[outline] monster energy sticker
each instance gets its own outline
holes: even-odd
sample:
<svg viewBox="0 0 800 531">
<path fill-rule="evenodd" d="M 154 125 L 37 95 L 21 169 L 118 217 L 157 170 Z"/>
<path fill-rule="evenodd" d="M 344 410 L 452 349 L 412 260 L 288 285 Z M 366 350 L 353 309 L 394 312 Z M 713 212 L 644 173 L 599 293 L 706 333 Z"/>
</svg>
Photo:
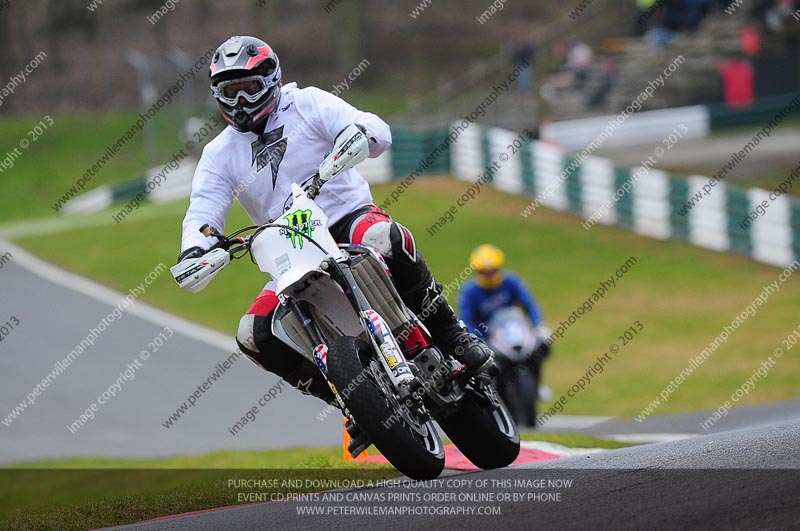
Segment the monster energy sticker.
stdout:
<svg viewBox="0 0 800 531">
<path fill-rule="evenodd" d="M 286 236 L 291 242 L 294 248 L 302 249 L 304 244 L 305 237 L 311 237 L 315 228 L 322 226 L 321 220 L 311 220 L 312 212 L 309 208 L 305 210 L 298 210 L 284 215 L 283 218 L 287 220 L 288 226 L 296 230 L 281 229 L 280 234 Z"/>
</svg>

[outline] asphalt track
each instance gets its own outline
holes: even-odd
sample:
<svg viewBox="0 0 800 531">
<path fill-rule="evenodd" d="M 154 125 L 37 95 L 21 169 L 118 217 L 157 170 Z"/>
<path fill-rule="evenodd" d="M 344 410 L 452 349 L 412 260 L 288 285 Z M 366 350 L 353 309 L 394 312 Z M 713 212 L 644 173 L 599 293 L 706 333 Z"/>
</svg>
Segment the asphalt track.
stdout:
<svg viewBox="0 0 800 531">
<path fill-rule="evenodd" d="M 279 380 L 241 357 L 209 387 L 170 429 L 161 425 L 237 348 L 233 338 L 184 321 L 137 301 L 107 328 L 90 347 L 77 357 L 10 425 L 0 424 L 0 463 L 64 456 L 115 456 L 142 457 L 195 454 L 222 449 L 334 445 L 342 441 L 341 415 L 316 420 L 325 404 L 286 386 L 235 437 L 227 430 Z M 9 250 L 14 257 L 0 269 L 0 325 L 14 315 L 20 324 L 0 342 L 0 420 L 7 420 L 7 416 L 89 332 L 121 302 L 125 295 L 55 269 L 0 239 L 0 255 Z M 68 428 L 137 358 L 167 325 L 175 334 L 136 369 L 133 379 L 123 382 L 115 397 L 100 407 L 95 417 L 72 434 Z M 140 271 L 143 280 L 150 271 Z"/>
<path fill-rule="evenodd" d="M 499 470 L 451 476 L 442 480 L 487 480 L 487 488 L 458 488 L 454 485 L 408 484 L 369 490 L 373 496 L 382 494 L 387 501 L 391 493 L 437 493 L 456 497 L 464 493 L 493 492 L 495 497 L 516 493 L 524 498 L 520 501 L 380 503 L 302 500 L 298 501 L 261 503 L 157 520 L 116 528 L 125 531 L 240 530 L 282 529 L 286 531 L 331 528 L 395 530 L 418 529 L 718 529 L 800 529 L 800 422 L 784 422 L 775 424 L 702 436 L 681 441 L 652 444 Z M 385 505 L 427 506 L 429 511 L 444 511 L 444 507 L 500 507 L 500 515 L 407 514 L 402 516 L 340 514 L 367 510 L 378 511 Z M 515 483 L 523 480 L 572 481 L 571 485 L 537 490 L 535 484 Z M 323 515 L 298 514 L 303 508 L 316 507 Z M 549 498 L 528 497 L 539 492 L 552 494 Z M 510 479 L 513 483 L 507 487 L 499 482 Z"/>
<path fill-rule="evenodd" d="M 599 437 L 626 439 L 634 441 L 640 436 L 643 442 L 649 435 L 654 440 L 666 440 L 676 436 L 680 438 L 734 430 L 744 428 L 749 428 L 781 422 L 796 421 L 800 422 L 800 400 L 788 400 L 780 402 L 760 405 L 735 407 L 706 430 L 701 426 L 714 412 L 713 410 L 671 415 L 654 415 L 641 422 L 631 419 L 610 418 L 583 428 L 568 430 L 577 433 L 583 433 Z M 546 423 L 544 432 L 550 430 Z M 564 431 L 557 428 L 551 431 Z"/>
</svg>

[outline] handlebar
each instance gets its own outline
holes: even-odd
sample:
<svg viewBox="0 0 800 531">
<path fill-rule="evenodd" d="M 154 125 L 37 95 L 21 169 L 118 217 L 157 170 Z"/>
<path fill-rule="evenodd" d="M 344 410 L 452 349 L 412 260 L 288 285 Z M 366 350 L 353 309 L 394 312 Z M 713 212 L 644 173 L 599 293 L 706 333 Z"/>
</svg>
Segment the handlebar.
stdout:
<svg viewBox="0 0 800 531">
<path fill-rule="evenodd" d="M 206 252 L 210 252 L 218 249 L 222 249 L 229 252 L 232 259 L 239 258 L 237 253 L 248 250 L 250 241 L 251 235 L 247 235 L 243 237 L 237 235 L 248 230 L 260 228 L 256 226 L 246 227 L 235 232 L 228 236 L 221 234 L 216 228 L 212 227 L 208 224 L 204 224 L 199 230 L 205 237 L 216 237 L 218 241 L 209 248 Z"/>
<path fill-rule="evenodd" d="M 214 234 L 211 236 L 221 237 L 225 239 L 219 239 L 219 241 L 210 247 L 208 251 L 211 251 L 217 249 L 222 249 L 230 251 L 233 246 L 238 244 L 239 245 L 246 246 L 249 241 L 249 237 L 247 238 L 238 237 L 232 238 L 228 238 L 221 235 Z"/>
<path fill-rule="evenodd" d="M 242 251 L 249 252 L 252 237 L 257 234 L 260 230 L 274 225 L 275 219 L 269 219 L 266 224 L 247 226 L 232 233 L 228 236 L 222 234 L 215 228 L 208 224 L 201 226 L 199 230 L 205 237 L 215 237 L 218 241 L 211 246 L 207 251 L 208 252 L 218 249 L 222 249 L 229 252 L 231 259 L 241 258 L 245 254 L 238 254 Z M 312 176 L 311 181 L 306 190 L 306 196 L 310 199 L 314 200 L 319 194 L 323 185 L 328 181 L 322 179 L 318 171 Z M 240 234 L 252 230 L 252 233 L 242 237 Z"/>
</svg>

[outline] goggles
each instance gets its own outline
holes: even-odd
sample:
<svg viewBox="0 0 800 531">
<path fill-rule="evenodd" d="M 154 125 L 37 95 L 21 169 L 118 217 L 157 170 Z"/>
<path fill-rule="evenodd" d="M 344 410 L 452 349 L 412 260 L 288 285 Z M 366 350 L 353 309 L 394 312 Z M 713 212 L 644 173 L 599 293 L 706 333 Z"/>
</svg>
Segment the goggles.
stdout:
<svg viewBox="0 0 800 531">
<path fill-rule="evenodd" d="M 219 82 L 211 87 L 212 95 L 218 100 L 232 107 L 236 106 L 240 98 L 244 98 L 249 103 L 255 103 L 272 89 L 278 85 L 278 81 L 269 79 L 267 77 L 259 75 L 252 76 Z"/>
</svg>

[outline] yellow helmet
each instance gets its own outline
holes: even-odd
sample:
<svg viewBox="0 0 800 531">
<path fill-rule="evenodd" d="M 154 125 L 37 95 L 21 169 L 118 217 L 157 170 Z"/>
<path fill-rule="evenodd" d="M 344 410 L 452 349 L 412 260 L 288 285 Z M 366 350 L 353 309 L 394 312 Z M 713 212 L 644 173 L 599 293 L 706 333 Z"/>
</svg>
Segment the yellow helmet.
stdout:
<svg viewBox="0 0 800 531">
<path fill-rule="evenodd" d="M 487 289 L 493 289 L 500 285 L 503 279 L 501 270 L 505 264 L 505 254 L 498 248 L 490 244 L 482 244 L 473 251 L 470 256 L 470 265 L 478 274 L 476 280 L 477 284 L 481 287 Z"/>
</svg>

